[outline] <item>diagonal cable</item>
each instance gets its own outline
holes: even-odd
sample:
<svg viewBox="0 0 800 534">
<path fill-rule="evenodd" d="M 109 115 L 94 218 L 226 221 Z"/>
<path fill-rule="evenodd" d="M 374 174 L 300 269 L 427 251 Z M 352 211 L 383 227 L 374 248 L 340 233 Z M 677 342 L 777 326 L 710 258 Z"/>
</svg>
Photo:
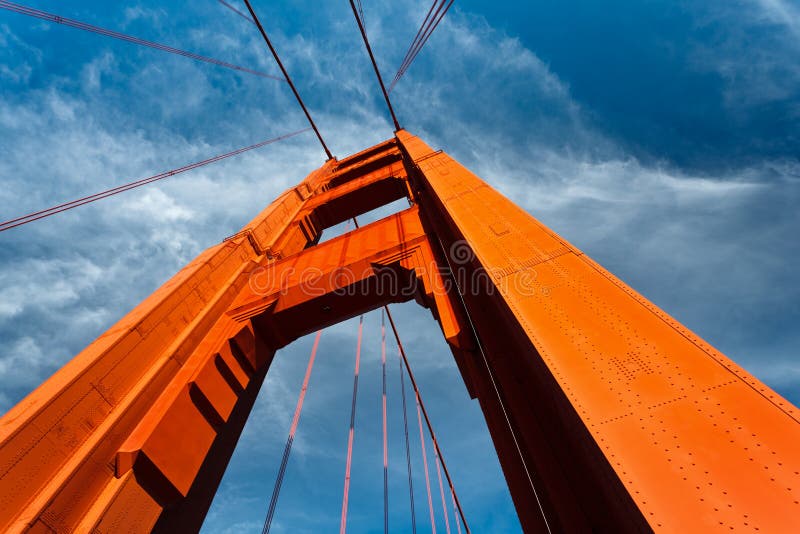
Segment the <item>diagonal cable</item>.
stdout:
<svg viewBox="0 0 800 534">
<path fill-rule="evenodd" d="M 226 1 L 224 0 L 216 0 L 221 4 L 244 19 L 250 23 L 254 23 L 252 19 L 247 15 Z"/>
<path fill-rule="evenodd" d="M 427 42 L 433 32 L 444 17 L 455 0 L 442 0 L 434 12 L 432 18 L 422 28 L 422 32 L 420 38 L 416 43 L 409 51 L 409 57 L 401 72 L 401 77 Z"/>
<path fill-rule="evenodd" d="M 319 131 L 288 73 L 271 41 L 265 31 L 249 0 L 244 1 L 252 17 L 253 21 L 256 25 L 272 55 L 278 65 L 303 111 L 308 121 L 313 129 L 329 160 L 334 158 L 324 141 Z"/>
<path fill-rule="evenodd" d="M 421 26 L 421 33 L 419 39 L 412 43 L 407 53 L 407 58 L 398 70 L 390 87 L 390 91 L 393 89 L 411 65 L 449 9 L 454 0 L 449 0 L 449 4 L 446 0 L 442 0 L 436 9 L 432 17 Z"/>
<path fill-rule="evenodd" d="M 128 42 L 201 61 L 230 69 L 280 81 L 284 81 L 279 77 L 275 76 L 215 59 L 136 37 L 85 23 L 36 9 L 6 1 L 0 0 L 0 9 L 3 9 L 43 20 L 68 26 Z"/>
<path fill-rule="evenodd" d="M 157 174 L 153 176 L 131 182 L 97 193 L 18 217 L 0 223 L 0 232 L 4 231 L 90 203 L 99 200 L 188 171 L 258 148 L 298 135 L 309 130 L 309 127 L 298 131 L 219 155 L 175 169 Z"/>
<path fill-rule="evenodd" d="M 391 92 L 413 62 L 452 5 L 454 0 L 437 0 L 434 1 L 427 15 L 410 46 L 392 82 L 389 87 L 389 92 Z"/>
<path fill-rule="evenodd" d="M 398 73 L 402 70 L 411 54 L 412 50 L 419 39 L 420 39 L 423 29 L 427 24 L 439 0 L 434 0 L 425 17 L 414 38 L 410 47 L 408 48 L 399 68 L 398 69 Z M 396 73 L 395 77 L 390 85 L 390 91 L 391 91 L 397 80 L 398 75 Z"/>
<path fill-rule="evenodd" d="M 406 66 L 410 64 L 412 56 L 414 56 L 419 44 L 423 41 L 431 26 L 440 13 L 442 8 L 447 0 L 434 0 L 414 39 L 408 49 L 391 85 L 393 87 L 406 68 Z"/>
<path fill-rule="evenodd" d="M 450 0 L 445 7 L 445 1 L 436 9 L 435 18 L 430 21 L 421 38 L 413 49 L 406 64 L 399 73 L 398 81 L 400 76 L 401 78 L 413 62 L 443 18 L 454 0 Z M 444 11 L 440 11 L 442 7 L 444 7 Z"/>
<path fill-rule="evenodd" d="M 396 130 L 400 130 L 401 128 L 397 119 L 388 94 L 374 56 L 367 36 L 361 18 L 359 18 L 358 12 L 353 0 L 350 0 L 350 4 L 364 42 L 365 46 L 367 50 L 385 100 L 393 121 Z"/>
<path fill-rule="evenodd" d="M 364 15 L 362 2 L 361 0 L 357 0 L 359 17 L 363 25 L 366 27 L 366 23 Z"/>
</svg>

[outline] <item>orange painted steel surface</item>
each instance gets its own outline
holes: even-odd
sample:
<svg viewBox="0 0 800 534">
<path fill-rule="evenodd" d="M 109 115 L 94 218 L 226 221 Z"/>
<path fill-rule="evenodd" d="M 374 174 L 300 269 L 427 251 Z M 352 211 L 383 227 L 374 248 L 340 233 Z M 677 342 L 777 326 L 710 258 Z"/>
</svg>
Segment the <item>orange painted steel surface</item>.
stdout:
<svg viewBox="0 0 800 534">
<path fill-rule="evenodd" d="M 470 395 L 480 401 L 524 531 L 731 531 L 791 532 L 800 530 L 800 416 L 797 409 L 445 154 L 400 129 L 395 138 L 340 161 L 331 160 L 281 196 L 238 233 L 207 250 L 0 419 L 0 531 L 108 532 L 193 531 L 199 528 L 276 351 L 303 334 L 390 303 L 413 300 L 430 309 L 452 351 Z M 412 207 L 321 244 L 323 229 L 406 196 Z"/>
</svg>

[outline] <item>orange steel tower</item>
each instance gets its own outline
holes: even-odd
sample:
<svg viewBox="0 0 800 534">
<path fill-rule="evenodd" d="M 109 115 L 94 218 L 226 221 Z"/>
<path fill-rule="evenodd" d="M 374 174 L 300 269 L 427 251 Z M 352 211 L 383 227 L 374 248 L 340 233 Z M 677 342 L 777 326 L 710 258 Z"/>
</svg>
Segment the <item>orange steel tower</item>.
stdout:
<svg viewBox="0 0 800 534">
<path fill-rule="evenodd" d="M 800 415 L 796 408 L 441 151 L 436 151 L 401 129 L 394 138 L 340 161 L 330 160 L 276 200 L 239 233 L 208 249 L 0 419 L 0 530 L 48 532 L 192 531 L 200 527 L 275 352 L 299 336 L 390 303 L 413 299 L 431 311 L 449 345 L 470 394 L 480 403 L 525 532 L 731 531 L 800 532 Z M 322 230 L 405 196 L 410 208 L 320 244 Z"/>
</svg>

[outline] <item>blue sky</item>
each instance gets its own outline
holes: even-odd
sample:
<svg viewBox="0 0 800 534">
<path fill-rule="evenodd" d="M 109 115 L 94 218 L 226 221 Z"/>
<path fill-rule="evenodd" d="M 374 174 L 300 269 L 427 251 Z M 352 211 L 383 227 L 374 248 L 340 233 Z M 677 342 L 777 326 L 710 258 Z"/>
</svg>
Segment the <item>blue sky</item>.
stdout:
<svg viewBox="0 0 800 534">
<path fill-rule="evenodd" d="M 800 277 L 798 273 L 800 216 L 800 4 L 795 0 L 689 0 L 487 2 L 459 0 L 393 94 L 399 119 L 407 129 L 446 151 L 794 403 L 800 403 Z M 0 219 L 5 219 L 304 127 L 303 117 L 285 85 L 2 11 L 0 23 Z M 324 155 L 312 135 L 306 134 L 231 160 L 0 234 L 0 412 L 8 409 L 198 253 L 235 231 L 283 190 L 323 163 Z M 392 129 L 346 1 L 253 2 L 335 155 L 343 156 L 392 136 Z M 451 357 L 427 311 L 410 304 L 396 307 L 397 320 L 470 523 L 475 532 L 516 532 L 519 526 L 477 404 L 469 400 Z M 338 526 L 357 326 L 352 320 L 324 332 L 273 532 L 328 532 Z M 259 531 L 312 341 L 306 337 L 278 354 L 204 527 L 207 532 Z M 275 74 L 277 70 L 252 26 L 214 1 L 64 2 L 36 0 L 34 7 Z M 351 533 L 382 530 L 380 422 L 379 313 L 366 317 L 349 525 Z M 367 26 L 381 68 L 391 78 L 429 5 L 428 0 L 363 1 Z M 394 346 L 390 343 L 389 375 L 391 524 L 394 531 L 409 530 Z M 427 514 L 417 435 L 412 433 L 418 526 L 424 533 Z"/>
</svg>

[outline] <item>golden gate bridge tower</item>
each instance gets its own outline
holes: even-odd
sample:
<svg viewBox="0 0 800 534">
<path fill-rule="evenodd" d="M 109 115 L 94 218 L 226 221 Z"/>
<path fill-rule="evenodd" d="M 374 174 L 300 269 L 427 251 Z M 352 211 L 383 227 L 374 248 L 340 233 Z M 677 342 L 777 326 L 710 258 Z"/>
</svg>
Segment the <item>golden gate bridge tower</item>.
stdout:
<svg viewBox="0 0 800 534">
<path fill-rule="evenodd" d="M 0 530 L 11 532 L 169 532 L 198 531 L 276 352 L 299 337 L 390 304 L 415 300 L 437 321 L 471 397 L 479 401 L 524 532 L 639 532 L 734 531 L 791 532 L 800 529 L 800 412 L 787 401 L 446 154 L 400 127 L 393 113 L 395 136 L 344 159 L 332 158 L 280 196 L 236 234 L 207 249 L 0 419 Z M 407 199 L 410 207 L 321 243 L 322 231 L 400 199 Z M 302 101 L 248 1 L 249 12 L 302 106 Z M 350 2 L 389 107 L 389 95 L 379 75 L 357 7 Z M 429 13 L 431 33 L 453 1 Z M 459 526 L 470 532 L 454 492 Z M 0 231 L 28 221 L 23 217 L 1 224 Z M 314 132 L 323 140 L 303 105 Z"/>
</svg>

